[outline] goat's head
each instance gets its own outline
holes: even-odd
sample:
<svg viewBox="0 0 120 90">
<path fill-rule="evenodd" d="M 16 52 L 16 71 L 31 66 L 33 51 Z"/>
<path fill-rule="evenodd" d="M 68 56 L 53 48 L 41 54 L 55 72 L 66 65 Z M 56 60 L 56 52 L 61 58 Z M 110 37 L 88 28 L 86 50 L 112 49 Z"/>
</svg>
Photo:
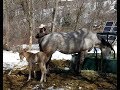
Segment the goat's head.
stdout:
<svg viewBox="0 0 120 90">
<path fill-rule="evenodd" d="M 105 59 L 110 59 L 111 53 L 111 49 L 108 47 L 103 47 L 101 48 L 102 58 Z"/>
<path fill-rule="evenodd" d="M 103 46 L 106 46 L 110 48 L 110 49 L 114 51 L 113 46 L 112 48 L 112 44 L 111 44 L 107 41 L 105 41 L 102 37 L 101 42 Z"/>
<path fill-rule="evenodd" d="M 23 60 L 25 56 L 25 53 L 30 49 L 26 48 L 24 49 L 20 51 L 19 50 L 19 54 L 20 60 Z"/>
<path fill-rule="evenodd" d="M 114 53 L 114 59 L 115 57 L 115 50 L 113 48 L 112 44 L 111 44 L 107 41 L 105 41 L 102 37 L 101 43 L 102 41 L 102 47 L 101 48 L 102 54 L 104 59 L 109 59 L 111 54 L 111 49 Z"/>
</svg>

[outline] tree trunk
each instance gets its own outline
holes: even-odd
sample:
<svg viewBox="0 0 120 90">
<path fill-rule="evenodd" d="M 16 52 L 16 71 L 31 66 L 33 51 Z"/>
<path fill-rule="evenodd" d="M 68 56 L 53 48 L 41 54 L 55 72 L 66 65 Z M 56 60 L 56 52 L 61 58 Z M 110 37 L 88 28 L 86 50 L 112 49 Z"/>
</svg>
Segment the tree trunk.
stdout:
<svg viewBox="0 0 120 90">
<path fill-rule="evenodd" d="M 54 32 L 55 30 L 56 25 L 57 13 L 57 9 L 59 0 L 56 0 L 55 3 L 55 8 L 53 8 L 53 15 L 52 16 L 53 20 L 51 21 L 53 21 L 51 31 Z"/>
<path fill-rule="evenodd" d="M 34 5 L 33 7 L 34 3 L 34 0 L 23 0 L 21 3 L 24 13 L 26 16 L 27 21 L 29 26 L 28 31 L 30 32 L 29 43 L 29 50 L 31 50 L 32 46 L 32 42 L 33 36 L 32 38 L 33 34 L 33 31 L 35 28 L 34 13 L 33 10 L 34 12 Z"/>
<path fill-rule="evenodd" d="M 45 9 L 47 9 L 47 1 L 49 0 L 44 0 L 45 4 Z"/>
<path fill-rule="evenodd" d="M 9 39 L 10 35 L 9 37 L 10 31 L 10 25 L 9 12 L 8 1 L 6 0 L 4 0 L 5 8 L 5 17 L 6 29 L 5 42 L 5 44 L 8 48 L 9 46 Z"/>
<path fill-rule="evenodd" d="M 32 46 L 32 42 L 33 30 L 33 25 L 34 21 L 33 16 L 34 15 L 33 12 L 33 0 L 28 0 L 28 16 L 29 28 L 30 33 L 29 44 L 29 50 L 31 50 Z"/>
<path fill-rule="evenodd" d="M 29 46 L 29 50 L 31 50 L 32 46 L 32 33 L 33 33 L 31 29 L 30 31 L 30 35 Z"/>
<path fill-rule="evenodd" d="M 80 10 L 78 10 L 77 13 L 75 25 L 75 31 L 77 28 L 77 26 L 79 22 L 80 12 Z"/>
<path fill-rule="evenodd" d="M 81 4 L 79 0 L 77 0 L 77 6 L 76 10 L 77 8 L 76 20 L 75 25 L 75 29 L 73 30 L 76 30 L 79 23 L 79 20 L 81 14 L 82 16 L 84 6 L 83 3 L 84 5 L 84 0 L 81 1 Z"/>
</svg>

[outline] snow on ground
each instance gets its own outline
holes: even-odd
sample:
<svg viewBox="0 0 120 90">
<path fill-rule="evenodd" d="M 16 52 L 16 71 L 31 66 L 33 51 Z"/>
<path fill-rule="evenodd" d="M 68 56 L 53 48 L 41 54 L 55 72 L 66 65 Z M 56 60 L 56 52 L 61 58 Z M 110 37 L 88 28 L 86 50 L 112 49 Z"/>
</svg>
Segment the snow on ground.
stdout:
<svg viewBox="0 0 120 90">
<path fill-rule="evenodd" d="M 3 50 L 3 70 L 12 69 L 15 67 L 17 68 L 27 65 L 27 61 L 24 59 L 21 63 L 20 60 L 18 52 L 14 53 L 11 51 L 7 51 Z"/>
<path fill-rule="evenodd" d="M 3 50 L 3 70 L 10 69 L 12 69 L 16 67 L 17 68 L 19 68 L 28 64 L 26 60 L 25 61 L 25 57 L 24 59 L 21 63 L 20 60 L 18 52 L 7 51 Z M 64 54 L 58 51 L 56 51 L 52 56 L 51 60 L 56 59 L 60 59 L 71 60 L 72 57 L 71 54 Z M 39 52 L 39 51 L 38 47 L 39 49 L 38 45 L 33 45 L 32 48 L 33 49 L 29 52 L 35 53 Z M 114 46 L 115 51 L 117 54 L 117 46 Z M 93 49 L 89 52 L 87 53 L 94 53 L 94 49 Z M 101 52 L 100 49 L 97 48 L 99 54 Z M 27 45 L 23 45 L 24 49 Z"/>
<path fill-rule="evenodd" d="M 72 58 L 71 54 L 64 54 L 58 51 L 56 51 L 52 56 L 51 60 L 56 59 L 63 59 L 70 60 Z"/>
<path fill-rule="evenodd" d="M 13 62 L 16 63 L 20 61 L 16 59 L 20 59 L 19 58 L 17 51 L 16 53 L 14 53 L 11 51 L 7 51 L 3 50 L 3 63 L 5 59 L 5 63 L 6 62 L 10 63 L 8 62 Z"/>
<path fill-rule="evenodd" d="M 39 50 L 39 44 L 32 44 L 32 50 Z M 24 44 L 23 43 L 22 48 L 26 48 L 30 46 L 25 44 Z M 19 46 L 19 45 L 18 44 L 18 46 Z"/>
<path fill-rule="evenodd" d="M 96 47 L 97 53 L 101 53 L 101 51 L 98 47 L 97 49 Z M 87 53 L 94 53 L 94 47 L 92 50 Z"/>
<path fill-rule="evenodd" d="M 117 52 L 117 45 L 116 43 L 113 47 L 115 51 L 116 54 Z M 97 49 L 97 53 L 101 53 L 101 50 L 99 48 L 95 48 Z M 94 48 L 89 52 L 87 53 L 94 53 Z"/>
<path fill-rule="evenodd" d="M 19 60 L 17 53 L 14 53 L 10 51 L 7 51 L 3 50 L 3 70 L 10 69 L 11 69 L 15 66 L 13 65 L 16 64 L 19 62 L 18 58 Z"/>
<path fill-rule="evenodd" d="M 113 47 L 115 51 L 116 54 L 117 52 L 117 45 L 114 45 Z"/>
</svg>

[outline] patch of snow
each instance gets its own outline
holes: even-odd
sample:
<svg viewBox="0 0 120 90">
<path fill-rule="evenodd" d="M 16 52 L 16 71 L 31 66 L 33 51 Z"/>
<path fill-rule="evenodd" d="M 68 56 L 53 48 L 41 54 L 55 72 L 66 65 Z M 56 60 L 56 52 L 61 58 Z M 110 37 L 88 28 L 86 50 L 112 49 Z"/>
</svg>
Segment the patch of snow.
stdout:
<svg viewBox="0 0 120 90">
<path fill-rule="evenodd" d="M 39 52 L 39 50 L 32 50 L 30 51 L 27 52 L 35 53 Z"/>
<path fill-rule="evenodd" d="M 28 64 L 25 58 L 24 59 L 21 63 L 20 61 L 19 54 L 20 53 L 16 52 L 15 53 L 11 51 L 7 51 L 3 50 L 3 70 L 11 69 L 15 68 L 19 68 L 23 69 L 20 67 L 27 65 L 28 65 Z M 64 54 L 58 51 L 54 52 L 56 53 L 53 53 L 51 60 L 57 59 L 55 60 L 59 59 L 70 60 L 72 59 L 72 54 Z M 39 48 L 38 50 L 32 50 L 29 52 L 35 53 L 39 52 Z M 115 51 L 116 54 L 117 52 L 117 45 L 117 44 L 113 46 L 115 47 L 113 47 Z M 98 48 L 96 48 L 98 53 L 101 53 L 101 50 Z M 89 52 L 87 53 L 94 53 L 94 48 Z M 32 45 L 33 48 L 39 45 Z M 23 45 L 24 47 L 27 45 Z"/>
<path fill-rule="evenodd" d="M 7 51 L 3 50 L 3 70 L 12 69 L 15 67 L 18 68 L 19 66 L 19 68 L 23 66 L 27 65 L 27 61 L 25 60 L 24 59 L 21 63 L 20 60 L 18 52 L 14 53 L 10 51 Z"/>
<path fill-rule="evenodd" d="M 3 70 L 11 69 L 15 68 L 13 69 L 17 68 L 21 68 L 23 66 L 28 65 L 28 64 L 25 58 L 24 59 L 24 60 L 20 62 L 19 53 L 17 52 L 13 53 L 12 51 L 7 51 L 3 50 Z M 55 59 L 64 59 L 69 60 L 73 57 L 71 55 L 63 54 L 57 51 L 52 55 L 52 60 Z M 29 52 L 35 53 L 39 52 L 39 50 L 32 50 Z M 25 48 L 25 45 L 24 46 Z"/>
<path fill-rule="evenodd" d="M 18 52 L 14 53 L 10 51 L 7 51 L 3 50 L 3 62 L 14 63 L 18 63 L 20 58 L 19 59 L 19 55 Z"/>
<path fill-rule="evenodd" d="M 70 68 L 66 67 L 65 66 L 64 70 L 70 70 Z"/>
<path fill-rule="evenodd" d="M 49 90 L 53 90 L 54 86 L 52 86 L 50 87 L 46 88 Z"/>
<path fill-rule="evenodd" d="M 23 49 L 28 47 L 28 45 L 24 44 L 22 45 L 21 45 Z"/>
<path fill-rule="evenodd" d="M 113 47 L 115 51 L 116 54 L 117 52 L 117 45 L 114 45 Z M 96 47 L 97 53 L 101 53 L 101 51 L 98 47 L 97 49 Z M 87 53 L 94 53 L 94 47 L 92 50 Z"/>
<path fill-rule="evenodd" d="M 21 61 L 16 64 L 15 64 L 13 68 L 15 69 L 19 69 L 22 70 L 26 68 L 22 66 L 27 66 L 28 64 L 28 63 L 24 57 L 24 60 Z"/>
<path fill-rule="evenodd" d="M 116 54 L 117 52 L 117 45 L 114 45 L 113 47 L 115 51 Z"/>
<path fill-rule="evenodd" d="M 32 44 L 32 50 L 39 50 L 39 44 Z M 22 45 L 21 45 L 23 49 L 26 48 L 30 47 L 28 46 L 30 45 L 24 44 Z"/>
<path fill-rule="evenodd" d="M 101 53 L 101 51 L 98 47 L 97 49 L 96 47 L 97 53 Z M 94 47 L 92 50 L 87 53 L 94 53 L 95 49 L 94 51 Z"/>
<path fill-rule="evenodd" d="M 54 52 L 56 53 L 53 53 L 51 60 L 56 59 L 62 59 L 71 60 L 72 57 L 71 54 L 64 54 L 58 51 Z"/>
<path fill-rule="evenodd" d="M 47 90 L 66 90 L 63 88 L 58 88 L 54 89 L 54 86 L 50 86 L 52 87 L 48 87 Z"/>
<path fill-rule="evenodd" d="M 3 62 L 3 72 L 5 70 L 12 69 L 14 66 L 15 65 L 11 63 L 7 63 Z"/>
</svg>

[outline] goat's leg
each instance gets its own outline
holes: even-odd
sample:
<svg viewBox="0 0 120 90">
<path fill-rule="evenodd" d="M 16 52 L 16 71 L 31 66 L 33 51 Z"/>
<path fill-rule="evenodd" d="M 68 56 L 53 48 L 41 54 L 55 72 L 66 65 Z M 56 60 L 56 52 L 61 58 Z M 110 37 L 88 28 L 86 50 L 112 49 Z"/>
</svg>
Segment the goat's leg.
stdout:
<svg viewBox="0 0 120 90">
<path fill-rule="evenodd" d="M 48 62 L 47 60 L 46 65 L 47 72 L 48 74 L 50 69 L 49 64 L 51 60 L 52 55 L 48 57 Z"/>
<path fill-rule="evenodd" d="M 46 82 L 46 73 L 44 73 L 44 82 Z"/>
<path fill-rule="evenodd" d="M 34 69 L 34 78 L 36 78 L 36 71 Z"/>
<path fill-rule="evenodd" d="M 72 67 L 74 71 L 74 72 L 79 73 L 79 69 L 80 65 L 79 66 L 80 62 L 80 59 L 79 61 L 80 55 L 81 54 L 77 54 L 74 56 L 75 60 L 73 62 L 73 66 Z"/>
<path fill-rule="evenodd" d="M 32 69 L 34 73 L 34 78 L 36 78 L 36 74 L 37 64 L 33 63 L 35 64 L 32 64 Z"/>
<path fill-rule="evenodd" d="M 29 81 L 31 78 L 31 70 L 29 68 L 29 76 L 27 81 Z"/>
<path fill-rule="evenodd" d="M 80 65 L 78 69 L 78 72 L 81 73 L 81 70 L 83 66 L 83 61 L 84 63 L 85 56 L 87 52 L 86 51 L 82 51 L 79 53 L 80 57 L 79 65 Z"/>
<path fill-rule="evenodd" d="M 44 79 L 44 82 L 46 82 L 46 75 L 47 69 L 46 71 L 46 66 L 42 61 L 39 65 L 39 66 L 41 70 L 42 75 L 41 76 L 40 82 L 42 83 Z"/>
<path fill-rule="evenodd" d="M 49 67 L 49 65 L 48 67 L 49 63 L 51 60 L 52 55 L 51 54 L 48 58 L 48 61 L 46 63 L 46 68 Z"/>
<path fill-rule="evenodd" d="M 79 52 L 77 56 L 77 57 L 79 60 L 76 60 L 76 64 L 75 69 L 76 74 L 78 74 L 80 70 L 80 57 L 81 52 Z"/>
<path fill-rule="evenodd" d="M 31 80 L 31 75 L 32 65 L 33 64 L 29 63 L 29 69 L 28 67 L 29 71 L 29 76 L 27 81 Z"/>
</svg>

